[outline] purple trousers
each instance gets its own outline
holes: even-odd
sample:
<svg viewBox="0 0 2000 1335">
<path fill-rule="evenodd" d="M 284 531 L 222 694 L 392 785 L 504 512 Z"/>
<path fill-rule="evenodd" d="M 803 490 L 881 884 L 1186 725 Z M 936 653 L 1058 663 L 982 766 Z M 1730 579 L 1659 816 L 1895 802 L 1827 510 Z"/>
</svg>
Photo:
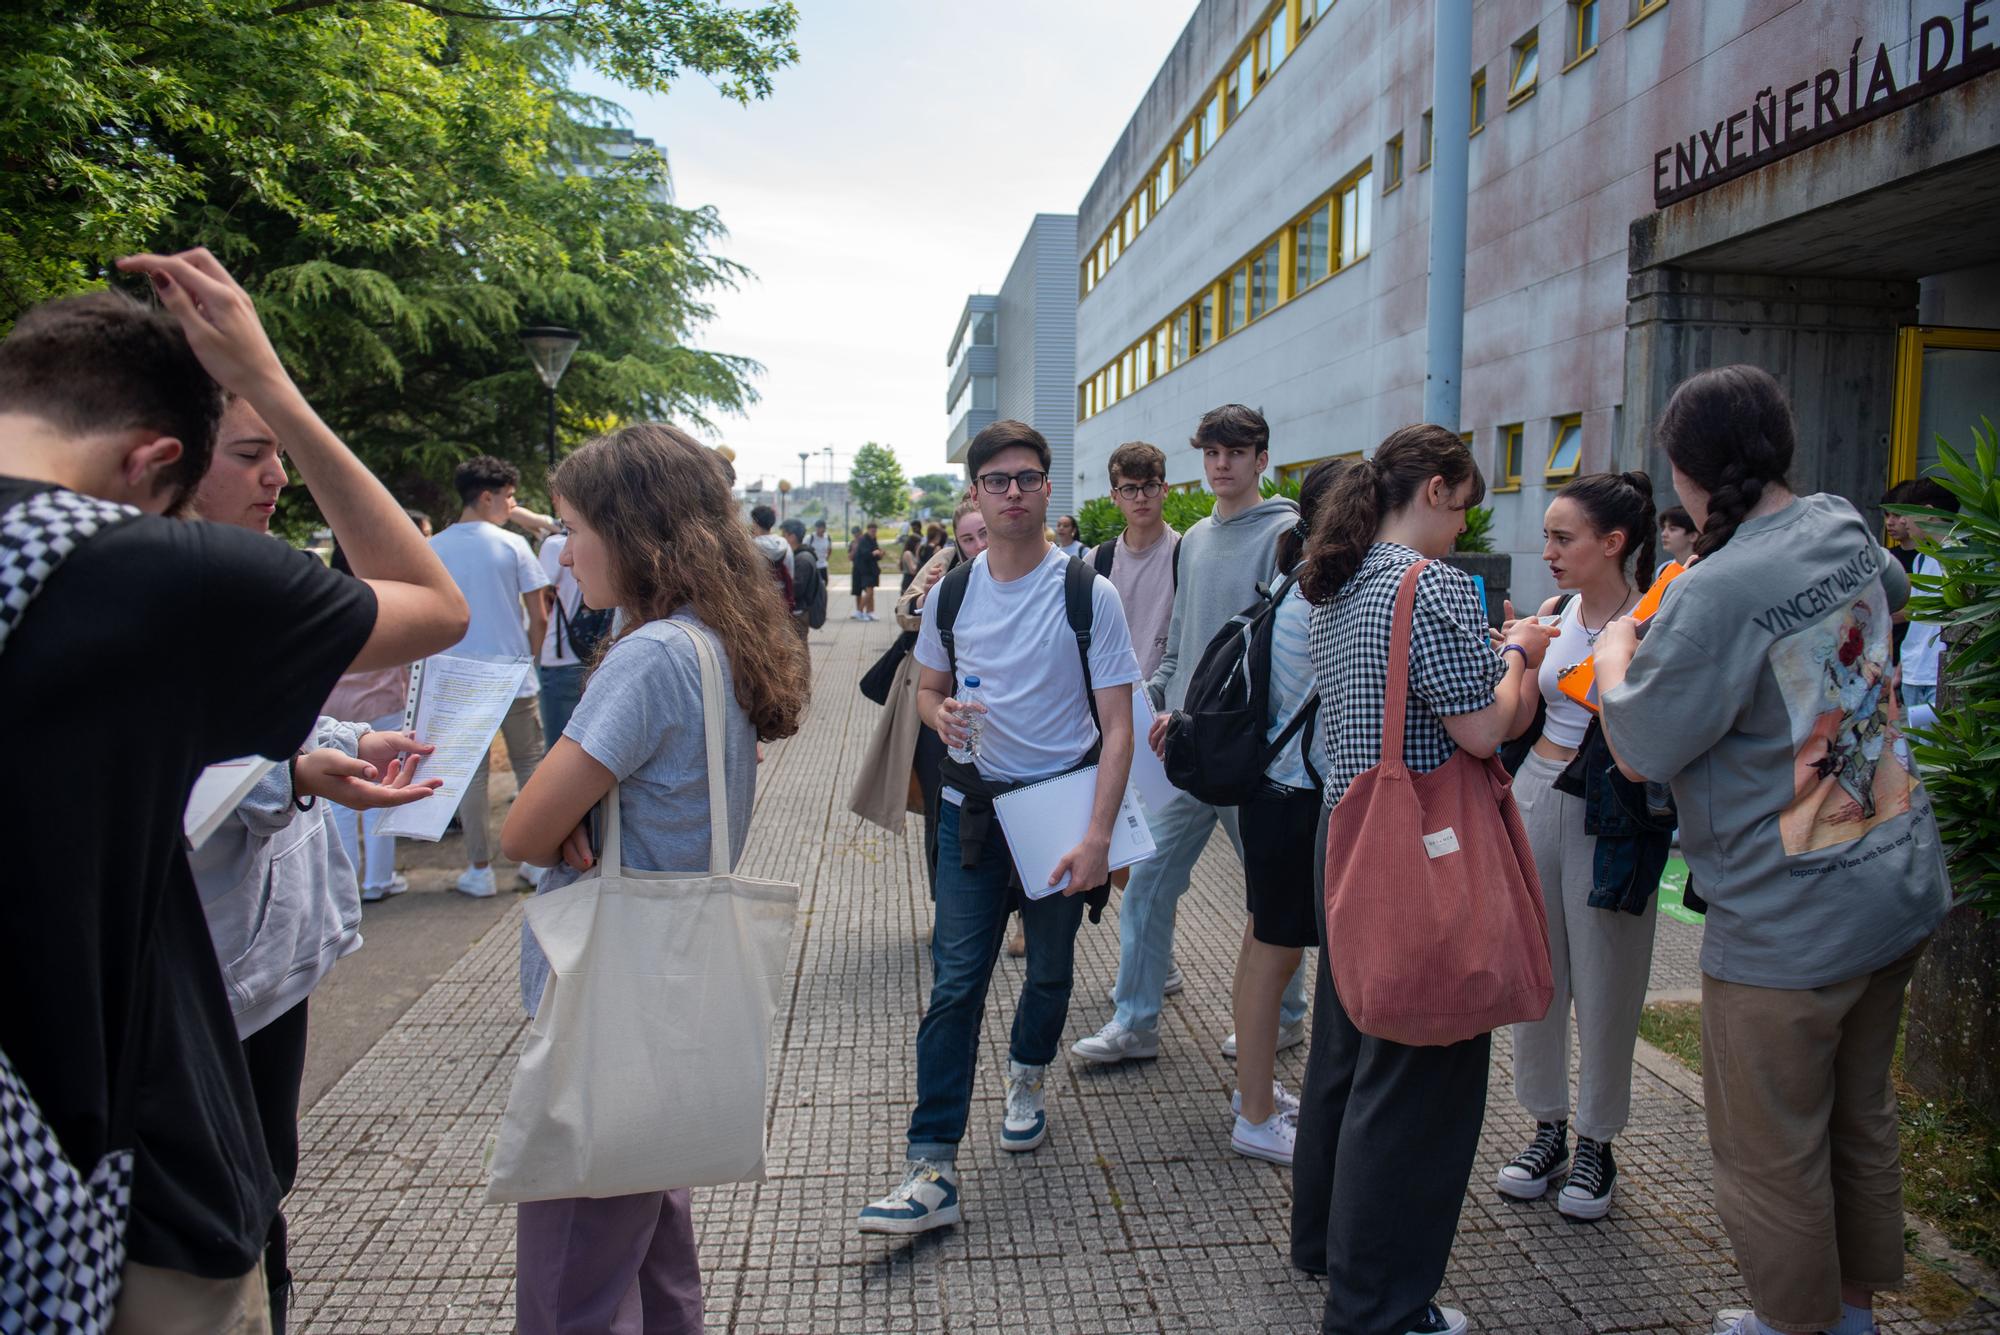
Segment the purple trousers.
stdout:
<svg viewBox="0 0 2000 1335">
<path fill-rule="evenodd" d="M 699 1266 L 688 1191 L 680 1190 L 595 1199 L 578 1198 L 526 1203 L 517 1206 L 517 1329 L 520 1335 L 699 1335 L 704 1328 Z"/>
</svg>

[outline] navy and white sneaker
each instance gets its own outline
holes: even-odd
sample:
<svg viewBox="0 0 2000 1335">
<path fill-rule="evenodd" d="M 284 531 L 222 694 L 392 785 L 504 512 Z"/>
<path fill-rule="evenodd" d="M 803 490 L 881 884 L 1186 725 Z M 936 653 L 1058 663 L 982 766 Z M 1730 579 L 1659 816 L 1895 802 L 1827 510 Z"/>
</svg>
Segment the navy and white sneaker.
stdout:
<svg viewBox="0 0 2000 1335">
<path fill-rule="evenodd" d="M 1005 1111 L 1000 1140 L 1001 1148 L 1011 1152 L 1026 1152 L 1036 1148 L 1045 1140 L 1047 1128 L 1044 1093 L 1045 1066 L 1027 1066 L 1010 1060 Z"/>
<path fill-rule="evenodd" d="M 1464 1313 L 1456 1309 L 1441 1306 L 1434 1302 L 1429 1305 L 1425 1318 L 1412 1328 L 1410 1335 L 1464 1335 L 1468 1328 L 1468 1323 Z"/>
<path fill-rule="evenodd" d="M 1534 1200 L 1544 1195 L 1553 1179 L 1562 1174 L 1568 1165 L 1569 1153 L 1566 1121 L 1539 1123 L 1536 1135 L 1530 1145 L 1499 1171 L 1496 1184 L 1500 1192 L 1515 1199 Z"/>
<path fill-rule="evenodd" d="M 857 1215 L 857 1225 L 860 1232 L 900 1235 L 914 1234 L 958 1223 L 961 1219 L 957 1175 L 953 1165 L 926 1160 L 914 1160 L 909 1163 L 901 1183 L 886 1196 L 862 1208 Z"/>
<path fill-rule="evenodd" d="M 1602 1220 L 1611 1210 L 1617 1172 L 1610 1143 L 1580 1136 L 1573 1165 L 1566 1182 L 1557 1198 L 1557 1208 L 1565 1217 L 1585 1221 Z"/>
</svg>

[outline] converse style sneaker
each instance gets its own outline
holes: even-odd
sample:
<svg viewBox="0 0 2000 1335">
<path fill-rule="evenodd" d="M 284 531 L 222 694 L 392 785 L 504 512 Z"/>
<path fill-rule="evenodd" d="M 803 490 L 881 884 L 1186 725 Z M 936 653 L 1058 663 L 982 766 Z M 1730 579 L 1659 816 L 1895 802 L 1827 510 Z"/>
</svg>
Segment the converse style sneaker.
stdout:
<svg viewBox="0 0 2000 1335">
<path fill-rule="evenodd" d="M 1286 1089 L 1280 1081 L 1273 1080 L 1273 1097 L 1274 1111 L 1279 1114 L 1296 1120 L 1301 1107 L 1299 1098 Z M 1242 1110 L 1242 1101 L 1241 1090 L 1232 1092 L 1232 1111 L 1240 1115 Z"/>
<path fill-rule="evenodd" d="M 1184 990 L 1184 976 L 1177 962 L 1172 962 L 1162 989 L 1163 997 L 1176 995 Z M 1116 1005 L 1116 980 L 1107 990 L 1107 999 Z"/>
<path fill-rule="evenodd" d="M 1568 1218 L 1586 1221 L 1600 1220 L 1608 1214 L 1612 1204 L 1616 1169 L 1610 1143 L 1579 1136 L 1574 1163 L 1557 1200 L 1557 1209 Z"/>
<path fill-rule="evenodd" d="M 1130 1029 L 1113 1019 L 1095 1034 L 1078 1041 L 1071 1049 L 1073 1055 L 1092 1063 L 1114 1065 L 1129 1059 L 1157 1058 L 1159 1050 L 1158 1032 Z"/>
<path fill-rule="evenodd" d="M 1002 1149 L 1013 1152 L 1025 1152 L 1037 1148 L 1046 1137 L 1047 1123 L 1044 1098 L 1045 1066 L 1026 1066 L 1010 1060 L 1005 1111 L 1000 1140 Z"/>
<path fill-rule="evenodd" d="M 902 1182 L 886 1196 L 862 1208 L 857 1215 L 857 1225 L 860 1232 L 899 1235 L 914 1234 L 958 1223 L 961 1217 L 957 1177 L 953 1165 L 916 1159 L 908 1164 Z"/>
<path fill-rule="evenodd" d="M 1566 1121 L 1539 1123 L 1536 1136 L 1530 1145 L 1500 1170 L 1496 1184 L 1500 1192 L 1515 1199 L 1534 1200 L 1544 1195 L 1553 1179 L 1564 1171 L 1569 1159 Z"/>
<path fill-rule="evenodd" d="M 1468 1329 L 1468 1322 L 1463 1312 L 1453 1308 L 1443 1307 L 1433 1302 L 1428 1308 L 1425 1318 L 1412 1328 L 1410 1335 L 1464 1335 Z"/>
<path fill-rule="evenodd" d="M 1281 1023 L 1278 1033 L 1274 1051 L 1281 1052 L 1297 1046 L 1304 1042 L 1306 1037 L 1306 1020 L 1303 1016 L 1298 1022 L 1291 1024 Z M 1238 1055 L 1237 1035 L 1231 1032 L 1220 1044 L 1221 1055 L 1233 1061 Z"/>
<path fill-rule="evenodd" d="M 1275 1112 L 1263 1123 L 1252 1123 L 1239 1113 L 1234 1120 L 1230 1145 L 1238 1154 L 1288 1167 L 1292 1165 L 1297 1123 L 1283 1112 Z"/>
</svg>

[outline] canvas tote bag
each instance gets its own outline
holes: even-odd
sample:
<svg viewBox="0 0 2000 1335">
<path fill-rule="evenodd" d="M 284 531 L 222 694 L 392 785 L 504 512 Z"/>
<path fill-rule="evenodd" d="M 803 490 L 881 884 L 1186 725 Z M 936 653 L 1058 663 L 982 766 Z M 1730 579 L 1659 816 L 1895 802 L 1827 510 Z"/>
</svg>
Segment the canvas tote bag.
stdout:
<svg viewBox="0 0 2000 1335">
<path fill-rule="evenodd" d="M 1476 758 L 1462 749 L 1430 773 L 1412 774 L 1403 762 L 1414 602 L 1418 579 L 1428 561 L 1417 561 L 1404 573 L 1393 612 L 1380 762 L 1354 780 L 1329 815 L 1325 859 L 1325 928 L 1330 970 L 1342 1006 L 1362 1033 L 1411 1046 L 1444 1045 L 1469 1039 L 1507 1024 L 1544 1018 L 1553 995 L 1546 915 L 1538 875 L 1507 773 L 1497 758 Z"/>
<path fill-rule="evenodd" d="M 695 646 L 700 664 L 712 834 L 709 873 L 654 873 L 623 868 L 618 787 L 607 796 L 604 848 L 595 873 L 527 903 L 525 915 L 553 968 L 516 1072 L 494 1153 L 487 1200 L 494 1203 L 618 1195 L 764 1179 L 768 1043 L 799 894 L 797 885 L 738 877 L 731 872 L 721 671 L 707 637 L 681 626 Z"/>
</svg>

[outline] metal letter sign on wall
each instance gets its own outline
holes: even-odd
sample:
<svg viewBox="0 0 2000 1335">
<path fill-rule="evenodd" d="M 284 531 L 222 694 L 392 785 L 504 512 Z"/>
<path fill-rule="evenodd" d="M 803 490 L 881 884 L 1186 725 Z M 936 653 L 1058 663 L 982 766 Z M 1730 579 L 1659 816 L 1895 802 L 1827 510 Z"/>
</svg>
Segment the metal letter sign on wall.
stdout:
<svg viewBox="0 0 2000 1335">
<path fill-rule="evenodd" d="M 1917 78 L 1898 87 L 1885 43 L 1879 43 L 1871 58 L 1862 51 L 1863 39 L 1857 39 L 1845 65 L 1829 67 L 1780 91 L 1774 86 L 1760 90 L 1750 105 L 1660 150 L 1652 159 L 1655 207 L 1665 207 L 1989 71 L 2000 68 L 2000 54 L 1993 37 L 1995 17 L 1985 12 L 1993 0 L 1965 0 L 1959 13 L 1929 18 L 1920 25 L 1917 40 Z"/>
</svg>

